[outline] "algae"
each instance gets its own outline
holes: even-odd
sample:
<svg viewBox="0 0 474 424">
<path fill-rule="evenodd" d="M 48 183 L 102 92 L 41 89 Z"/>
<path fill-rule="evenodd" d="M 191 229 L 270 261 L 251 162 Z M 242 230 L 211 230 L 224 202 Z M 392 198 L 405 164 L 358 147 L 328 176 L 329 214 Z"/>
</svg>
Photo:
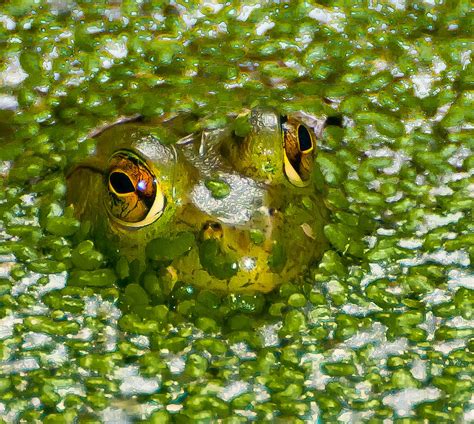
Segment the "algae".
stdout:
<svg viewBox="0 0 474 424">
<path fill-rule="evenodd" d="M 87 422 L 273 422 L 420 422 L 472 421 L 469 403 L 472 391 L 473 230 L 472 93 L 472 13 L 469 1 L 357 1 L 293 2 L 99 1 L 9 1 L 0 6 L 0 422 L 83 423 Z M 138 265 L 120 259 L 115 266 L 95 248 L 87 227 L 76 221 L 64 203 L 66 169 L 95 149 L 91 131 L 121 116 L 143 115 L 144 119 L 165 113 L 192 113 L 198 118 L 192 131 L 232 124 L 227 116 L 259 104 L 282 112 L 301 111 L 327 118 L 317 161 L 326 186 L 333 221 L 324 229 L 332 247 L 301 282 L 288 282 L 270 295 L 220 295 L 173 282 L 173 275 L 149 275 L 140 282 Z"/>
</svg>

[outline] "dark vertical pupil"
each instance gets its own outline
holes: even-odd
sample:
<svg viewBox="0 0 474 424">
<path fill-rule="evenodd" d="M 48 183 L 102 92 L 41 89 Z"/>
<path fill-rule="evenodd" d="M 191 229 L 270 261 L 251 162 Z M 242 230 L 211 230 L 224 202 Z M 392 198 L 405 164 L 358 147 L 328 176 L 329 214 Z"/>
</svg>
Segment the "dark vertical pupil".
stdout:
<svg viewBox="0 0 474 424">
<path fill-rule="evenodd" d="M 298 134 L 299 148 L 301 152 L 304 152 L 311 149 L 312 147 L 312 142 L 311 137 L 308 130 L 307 130 L 305 126 L 301 125 L 298 128 Z"/>
<path fill-rule="evenodd" d="M 114 190 L 119 194 L 124 194 L 128 193 L 135 192 L 135 188 L 132 182 L 129 177 L 125 174 L 121 172 L 113 172 L 109 178 L 110 183 Z"/>
</svg>

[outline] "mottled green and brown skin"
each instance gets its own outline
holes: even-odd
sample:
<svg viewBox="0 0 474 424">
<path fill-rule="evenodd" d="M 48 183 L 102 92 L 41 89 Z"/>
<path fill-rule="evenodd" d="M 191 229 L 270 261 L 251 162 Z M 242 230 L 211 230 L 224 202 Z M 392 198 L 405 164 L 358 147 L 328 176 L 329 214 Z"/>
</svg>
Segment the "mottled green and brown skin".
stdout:
<svg viewBox="0 0 474 424">
<path fill-rule="evenodd" d="M 310 161 L 314 161 L 316 136 L 305 127 L 299 131 L 301 152 L 295 152 L 294 143 L 298 142 L 299 121 L 290 117 L 284 122 L 273 111 L 253 110 L 248 115 L 250 130 L 246 136 L 238 137 L 230 130 L 212 130 L 185 137 L 176 129 L 176 144 L 164 145 L 153 134 L 153 126 L 135 122 L 113 126 L 98 135 L 96 154 L 72 170 L 68 177 L 68 199 L 82 220 L 90 222 L 98 244 L 110 254 L 141 262 L 152 261 L 172 271 L 178 280 L 203 288 L 227 292 L 268 292 L 282 283 L 298 278 L 309 264 L 320 257 L 328 245 L 323 233 L 328 213 L 321 194 L 315 189 Z M 150 219 L 139 216 L 135 219 L 127 215 L 128 222 L 122 221 L 125 215 L 116 216 L 125 201 L 134 204 L 133 212 L 138 214 L 133 189 L 134 177 L 130 176 L 131 181 L 116 171 L 129 153 L 134 166 L 138 157 L 146 171 L 156 179 L 157 194 L 153 207 L 150 199 L 145 202 L 156 214 Z M 179 120 L 159 123 L 172 129 Z M 303 180 L 299 179 L 297 161 L 304 170 Z M 129 191 L 121 186 L 123 180 L 132 187 Z"/>
</svg>

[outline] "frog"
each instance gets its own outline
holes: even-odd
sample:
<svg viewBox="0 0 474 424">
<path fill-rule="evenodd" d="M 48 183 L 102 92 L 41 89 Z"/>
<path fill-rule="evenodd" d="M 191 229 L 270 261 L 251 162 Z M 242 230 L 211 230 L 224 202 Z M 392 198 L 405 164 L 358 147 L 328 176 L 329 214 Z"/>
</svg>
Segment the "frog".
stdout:
<svg viewBox="0 0 474 424">
<path fill-rule="evenodd" d="M 95 133 L 96 147 L 93 154 L 73 167 L 67 177 L 67 201 L 81 220 L 87 223 L 96 242 L 112 258 L 137 264 L 141 268 L 173 276 L 173 281 L 212 291 L 228 293 L 267 293 L 284 283 L 296 282 L 316 262 L 329 247 L 323 230 L 329 218 L 316 161 L 319 137 L 316 130 L 307 123 L 301 113 L 282 115 L 271 109 L 252 108 L 234 118 L 244 123 L 244 131 L 236 131 L 234 126 L 205 129 L 186 133 L 187 119 L 177 115 L 153 121 L 131 120 L 114 124 Z M 165 129 L 172 142 L 159 139 Z"/>
</svg>

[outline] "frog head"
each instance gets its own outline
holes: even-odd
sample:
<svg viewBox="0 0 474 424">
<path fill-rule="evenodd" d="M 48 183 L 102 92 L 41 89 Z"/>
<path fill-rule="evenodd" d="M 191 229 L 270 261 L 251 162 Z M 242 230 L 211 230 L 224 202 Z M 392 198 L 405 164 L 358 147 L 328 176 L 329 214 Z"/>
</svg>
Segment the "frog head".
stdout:
<svg viewBox="0 0 474 424">
<path fill-rule="evenodd" d="M 172 270 L 176 280 L 209 289 L 227 292 L 269 291 L 283 282 L 298 278 L 312 261 L 317 260 L 328 245 L 322 231 L 328 215 L 321 195 L 313 185 L 316 148 L 316 133 L 297 116 L 282 117 L 270 110 L 255 109 L 247 113 L 249 131 L 243 136 L 238 136 L 230 129 L 209 130 L 185 136 L 174 120 L 152 124 L 132 123 L 112 126 L 97 136 L 97 147 L 95 155 L 75 167 L 68 176 L 68 201 L 73 204 L 79 217 L 90 222 L 95 241 L 112 256 L 120 256 L 142 264 L 142 268 L 160 273 L 163 269 Z M 156 134 L 156 125 L 166 126 L 175 135 L 176 143 L 164 144 Z"/>
</svg>

